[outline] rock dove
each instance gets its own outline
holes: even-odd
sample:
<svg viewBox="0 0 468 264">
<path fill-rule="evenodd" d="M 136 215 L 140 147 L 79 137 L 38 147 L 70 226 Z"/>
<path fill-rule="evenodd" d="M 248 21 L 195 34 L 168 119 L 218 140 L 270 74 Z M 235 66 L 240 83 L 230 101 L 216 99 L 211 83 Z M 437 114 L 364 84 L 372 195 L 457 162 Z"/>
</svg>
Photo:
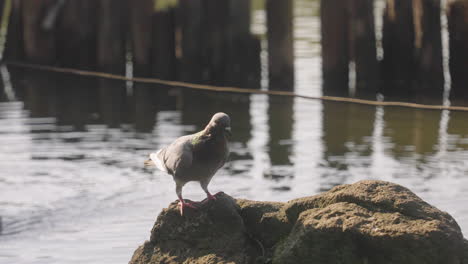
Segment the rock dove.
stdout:
<svg viewBox="0 0 468 264">
<path fill-rule="evenodd" d="M 214 200 L 217 198 L 208 191 L 208 185 L 217 170 L 223 166 L 227 159 L 229 152 L 227 138 L 231 135 L 230 118 L 227 114 L 219 112 L 213 115 L 210 121 L 203 130 L 197 133 L 180 137 L 169 145 L 149 155 L 149 159 L 145 162 L 145 166 L 154 165 L 160 170 L 172 175 L 176 185 L 176 192 L 179 200 L 180 212 L 183 216 L 184 207 L 196 208 L 193 203 L 185 202 L 182 196 L 182 189 L 185 184 L 190 181 L 198 181 L 207 195 L 208 200 Z"/>
</svg>

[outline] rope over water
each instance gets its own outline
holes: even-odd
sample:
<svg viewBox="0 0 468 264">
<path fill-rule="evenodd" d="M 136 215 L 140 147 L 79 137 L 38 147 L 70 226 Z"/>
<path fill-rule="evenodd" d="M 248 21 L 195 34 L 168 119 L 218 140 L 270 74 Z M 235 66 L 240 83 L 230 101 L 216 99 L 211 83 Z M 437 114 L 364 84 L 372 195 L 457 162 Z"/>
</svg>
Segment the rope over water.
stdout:
<svg viewBox="0 0 468 264">
<path fill-rule="evenodd" d="M 430 105 L 405 102 L 387 101 L 378 101 L 353 98 L 326 96 L 313 96 L 303 95 L 288 91 L 282 91 L 264 90 L 244 88 L 225 86 L 219 86 L 199 84 L 177 81 L 173 81 L 154 78 L 132 77 L 128 77 L 121 75 L 106 73 L 102 72 L 82 70 L 76 69 L 42 65 L 24 63 L 20 62 L 8 62 L 2 62 L 7 65 L 24 68 L 53 72 L 86 76 L 125 81 L 129 81 L 141 83 L 159 84 L 176 87 L 200 90 L 220 92 L 242 93 L 247 94 L 259 94 L 294 97 L 312 100 L 316 100 L 351 103 L 372 106 L 401 107 L 418 109 L 439 110 L 464 111 L 468 113 L 468 107 L 458 106 Z"/>
</svg>

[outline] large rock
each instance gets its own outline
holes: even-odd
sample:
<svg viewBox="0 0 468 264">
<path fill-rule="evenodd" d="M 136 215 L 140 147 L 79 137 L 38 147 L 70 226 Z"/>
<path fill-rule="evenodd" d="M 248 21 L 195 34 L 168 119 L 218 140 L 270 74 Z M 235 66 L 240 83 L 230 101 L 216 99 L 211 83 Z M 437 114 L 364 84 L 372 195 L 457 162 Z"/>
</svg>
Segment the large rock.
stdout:
<svg viewBox="0 0 468 264">
<path fill-rule="evenodd" d="M 256 256 L 255 250 L 247 234 L 243 220 L 239 213 L 240 209 L 233 198 L 225 194 L 221 194 L 216 201 L 204 204 L 197 210 L 186 208 L 183 216 L 181 216 L 176 202 L 170 204 L 169 208 L 163 210 L 159 216 L 151 232 L 150 240 L 146 242 L 136 250 L 130 263 L 208 263 L 252 263 L 252 256 Z"/>
<path fill-rule="evenodd" d="M 379 181 L 362 181 L 354 184 L 338 186 L 323 194 L 293 200 L 286 203 L 236 200 L 225 194 L 220 195 L 218 200 L 206 203 L 197 210 L 188 210 L 184 216 L 180 216 L 176 202 L 172 204 L 160 214 L 151 232 L 151 238 L 136 250 L 130 263 L 273 263 L 351 263 L 400 263 L 419 263 L 468 264 L 468 241 L 464 240 L 458 225 L 450 215 L 428 204 L 404 187 L 391 183 Z"/>
</svg>

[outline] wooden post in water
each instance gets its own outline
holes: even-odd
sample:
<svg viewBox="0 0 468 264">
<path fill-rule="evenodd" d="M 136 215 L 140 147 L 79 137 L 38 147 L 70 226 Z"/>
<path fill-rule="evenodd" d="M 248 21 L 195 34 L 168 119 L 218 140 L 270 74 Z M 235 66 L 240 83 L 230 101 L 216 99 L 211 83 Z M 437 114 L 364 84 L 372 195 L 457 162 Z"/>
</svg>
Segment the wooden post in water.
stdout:
<svg viewBox="0 0 468 264">
<path fill-rule="evenodd" d="M 350 59 L 349 52 L 349 15 L 347 9 L 347 5 L 341 0 L 321 0 L 320 5 L 321 21 L 322 66 L 323 88 L 323 94 L 330 96 L 349 96 L 348 84 L 349 80 L 349 63 Z"/>
<path fill-rule="evenodd" d="M 157 11 L 153 15 L 153 43 L 155 43 L 152 53 L 153 63 L 153 76 L 167 80 L 176 80 L 178 71 L 176 57 L 176 49 L 175 36 L 176 32 L 175 17 L 175 9 L 169 7 L 169 9 Z"/>
<path fill-rule="evenodd" d="M 133 76 L 138 77 L 151 77 L 152 58 L 151 54 L 152 50 L 152 46 L 156 46 L 158 43 L 153 43 L 152 32 L 153 25 L 152 18 L 154 11 L 154 0 L 140 0 L 138 1 L 128 1 L 130 6 L 131 15 L 130 16 L 130 23 L 133 65 Z M 148 132 L 153 129 L 155 122 L 156 106 L 154 89 L 149 85 L 141 83 L 134 83 L 134 117 L 135 127 L 137 131 Z"/>
<path fill-rule="evenodd" d="M 226 51 L 227 45 L 226 41 L 229 12 L 229 0 L 202 0 L 202 38 L 203 82 L 209 84 L 222 85 L 225 79 L 226 59 Z"/>
<path fill-rule="evenodd" d="M 23 59 L 24 50 L 23 43 L 23 36 L 22 13 L 22 0 L 11 0 L 12 7 L 11 5 L 11 11 L 8 26 L 8 30 L 4 53 L 4 58 L 7 60 L 13 61 L 17 60 L 18 61 Z"/>
<path fill-rule="evenodd" d="M 415 54 L 417 69 L 417 82 L 415 91 L 417 100 L 424 102 L 426 96 L 429 99 L 438 99 L 439 102 L 442 102 L 444 87 L 443 58 L 442 53 L 441 10 L 441 0 L 413 0 L 413 14 L 415 33 Z"/>
<path fill-rule="evenodd" d="M 96 70 L 96 11 L 97 5 L 95 0 L 81 0 L 79 1 L 67 1 L 64 6 L 62 11 L 59 16 L 57 26 L 57 47 L 58 59 L 61 66 L 89 70 Z"/>
<path fill-rule="evenodd" d="M 23 28 L 24 50 L 25 59 L 31 63 L 44 64 L 51 64 L 55 62 L 56 58 L 55 34 L 54 29 L 47 29 L 43 28 L 43 21 L 44 14 L 48 12 L 48 10 L 55 1 L 49 0 L 38 1 L 34 0 L 22 0 L 22 16 Z"/>
<path fill-rule="evenodd" d="M 95 0 L 81 0 L 79 1 L 66 1 L 61 11 L 57 16 L 57 55 L 59 65 L 63 67 L 83 69 L 84 70 L 96 70 L 96 11 L 97 5 Z M 58 78 L 61 87 L 67 88 L 57 90 L 58 100 L 59 100 L 58 123 L 62 125 L 73 125 L 76 130 L 84 130 L 90 114 L 98 110 L 97 101 L 98 94 L 96 87 L 97 81 L 93 78 L 89 78 L 72 75 L 66 75 L 60 74 Z"/>
<path fill-rule="evenodd" d="M 22 0 L 11 0 L 11 11 L 8 26 L 8 30 L 6 38 L 5 47 L 3 56 L 6 61 L 20 61 L 24 60 L 23 30 L 22 19 Z M 9 65 L 8 70 L 10 74 L 10 80 L 12 84 L 13 88 L 18 99 L 25 101 L 25 88 L 21 81 L 23 79 L 22 74 L 24 70 L 18 67 L 10 67 Z"/>
<path fill-rule="evenodd" d="M 387 4 L 384 19 L 383 40 L 384 56 L 382 68 L 383 80 L 384 85 L 383 90 L 384 95 L 392 97 L 407 99 L 418 99 L 435 98 L 442 99 L 444 78 L 443 80 L 442 57 L 441 37 L 440 14 L 440 0 L 387 0 Z"/>
<path fill-rule="evenodd" d="M 227 58 L 225 80 L 225 85 L 253 88 L 260 88 L 260 52 L 261 50 L 259 38 L 251 34 L 250 29 L 251 20 L 250 17 L 250 0 L 231 0 L 230 3 L 226 34 L 226 48 Z"/>
<path fill-rule="evenodd" d="M 382 63 L 383 92 L 385 96 L 408 98 L 410 95 L 410 88 L 413 84 L 412 81 L 415 75 L 414 48 L 414 40 L 415 42 L 414 32 L 412 6 L 412 1 L 404 0 L 387 0 L 383 24 L 383 41 L 384 57 Z"/>
<path fill-rule="evenodd" d="M 379 77 L 378 65 L 376 53 L 376 44 L 374 20 L 374 0 L 353 0 L 348 2 L 350 13 L 350 48 L 350 59 L 355 62 L 356 78 L 356 87 L 355 96 L 359 98 L 375 98 L 376 94 L 378 90 L 377 85 L 378 75 Z"/>
<path fill-rule="evenodd" d="M 156 11 L 153 15 L 153 43 L 156 43 L 153 48 L 152 54 L 153 62 L 153 76 L 166 80 L 176 80 L 179 72 L 178 62 L 176 56 L 176 33 L 176 9 L 171 7 L 163 10 Z M 157 85 L 156 93 L 158 98 L 158 107 L 161 109 L 176 109 L 176 101 L 174 96 L 169 95 L 170 91 L 175 91 L 176 88 L 163 85 Z"/>
<path fill-rule="evenodd" d="M 153 45 L 152 40 L 152 30 L 153 26 L 152 22 L 152 18 L 154 11 L 154 0 L 140 0 L 138 1 L 129 1 L 130 11 L 131 12 L 130 19 L 131 41 L 132 46 L 133 68 L 134 76 L 141 77 L 151 77 L 151 64 L 152 60 L 151 55 L 151 50 Z"/>
<path fill-rule="evenodd" d="M 56 59 L 56 41 L 54 28 L 44 28 L 44 14 L 47 14 L 55 1 L 49 0 L 40 1 L 32 0 L 22 0 L 22 13 L 23 37 L 24 43 L 23 50 L 24 58 L 27 62 L 36 64 L 51 65 L 55 63 Z M 25 81 L 26 93 L 26 106 L 30 111 L 31 117 L 36 117 L 55 116 L 55 107 L 56 103 L 49 94 L 54 93 L 56 86 L 52 73 L 44 72 L 39 72 L 35 70 L 26 70 Z"/>
<path fill-rule="evenodd" d="M 0 22 L 3 17 L 4 10 L 5 4 L 5 0 L 0 0 Z"/>
<path fill-rule="evenodd" d="M 455 0 L 450 2 L 448 9 L 448 20 L 450 44 L 450 59 L 449 64 L 452 83 L 451 92 L 450 96 L 452 100 L 464 100 L 465 104 L 468 99 L 468 0 Z"/>
<path fill-rule="evenodd" d="M 126 4 L 125 0 L 99 0 L 97 16 L 98 20 L 97 25 L 97 62 L 99 71 L 123 75 L 125 74 L 125 51 L 125 32 L 126 28 L 125 19 Z M 122 121 L 124 108 L 125 92 L 125 83 L 121 81 L 104 79 L 99 79 L 100 93 L 100 97 L 102 118 L 107 125 L 111 127 L 118 127 Z"/>
<path fill-rule="evenodd" d="M 183 81 L 194 82 L 201 83 L 203 71 L 202 66 L 202 30 L 204 30 L 202 27 L 202 0 L 179 0 L 178 24 L 180 25 L 181 47 L 180 57 L 181 61 L 180 74 L 180 79 Z"/>
<path fill-rule="evenodd" d="M 293 35 L 293 0 L 266 0 L 267 26 L 268 50 L 269 88 L 273 90 L 294 90 L 294 58 Z"/>
</svg>

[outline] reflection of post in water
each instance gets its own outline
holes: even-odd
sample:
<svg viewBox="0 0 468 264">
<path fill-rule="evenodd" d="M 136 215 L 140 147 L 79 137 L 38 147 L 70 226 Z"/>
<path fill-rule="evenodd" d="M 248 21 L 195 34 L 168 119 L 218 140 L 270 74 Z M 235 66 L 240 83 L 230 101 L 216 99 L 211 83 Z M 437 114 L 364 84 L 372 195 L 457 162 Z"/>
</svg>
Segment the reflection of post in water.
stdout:
<svg viewBox="0 0 468 264">
<path fill-rule="evenodd" d="M 281 175 L 281 171 L 276 171 L 274 166 L 284 166 L 291 165 L 290 157 L 292 154 L 292 131 L 294 123 L 293 111 L 294 99 L 289 97 L 280 97 L 270 96 L 269 99 L 268 112 L 269 140 L 268 144 L 269 148 L 269 156 L 272 169 L 271 175 L 267 175 L 272 178 L 291 176 L 293 175 Z"/>
<path fill-rule="evenodd" d="M 125 40 L 124 38 L 126 26 L 124 22 L 126 9 L 124 4 L 125 0 L 99 0 L 97 34 L 97 50 L 98 70 L 104 72 L 113 73 L 121 75 L 125 75 Z M 118 127 L 123 119 L 125 96 L 125 82 L 105 79 L 100 79 L 99 82 L 101 113 L 104 123 L 112 127 Z"/>
<path fill-rule="evenodd" d="M 0 102 L 2 102 L 6 101 L 7 97 L 5 93 L 5 89 L 4 89 L 5 87 L 4 86 L 3 79 L 0 79 Z"/>
<path fill-rule="evenodd" d="M 40 73 L 36 71 L 25 70 L 24 85 L 26 89 L 26 93 L 25 108 L 29 110 L 31 117 L 45 117 L 56 116 L 57 112 L 57 93 L 56 89 L 57 85 L 55 79 L 57 76 L 49 73 Z"/>
<path fill-rule="evenodd" d="M 441 111 L 418 110 L 399 108 L 390 108 L 385 110 L 384 119 L 384 136 L 389 137 L 393 144 L 392 149 L 393 155 L 397 158 L 403 157 L 413 152 L 426 155 L 435 153 L 439 135 L 439 128 L 441 116 Z"/>
<path fill-rule="evenodd" d="M 371 143 L 369 139 L 373 135 L 375 114 L 375 107 L 369 106 L 365 106 L 354 104 L 334 102 L 323 102 L 323 115 L 322 117 L 323 127 L 324 159 L 328 162 L 328 166 L 341 170 L 345 170 L 349 167 L 345 157 L 350 151 L 361 156 L 370 156 L 372 149 Z"/>
<path fill-rule="evenodd" d="M 450 136 L 452 144 L 449 147 L 450 150 L 460 150 L 458 149 L 468 150 L 468 127 L 466 124 L 466 112 L 458 112 L 454 111 L 450 113 L 450 119 L 448 125 L 447 132 Z"/>
<path fill-rule="evenodd" d="M 62 67 L 75 68 L 86 70 L 96 70 L 96 15 L 95 11 L 97 6 L 95 0 L 84 0 L 82 1 L 67 1 L 58 19 L 57 28 L 57 49 L 59 62 Z M 58 119 L 58 123 L 62 125 L 72 125 L 78 130 L 84 130 L 91 113 L 97 111 L 97 103 L 96 80 L 93 78 L 82 77 L 74 75 L 59 75 L 59 88 L 57 92 L 59 104 Z"/>
</svg>

